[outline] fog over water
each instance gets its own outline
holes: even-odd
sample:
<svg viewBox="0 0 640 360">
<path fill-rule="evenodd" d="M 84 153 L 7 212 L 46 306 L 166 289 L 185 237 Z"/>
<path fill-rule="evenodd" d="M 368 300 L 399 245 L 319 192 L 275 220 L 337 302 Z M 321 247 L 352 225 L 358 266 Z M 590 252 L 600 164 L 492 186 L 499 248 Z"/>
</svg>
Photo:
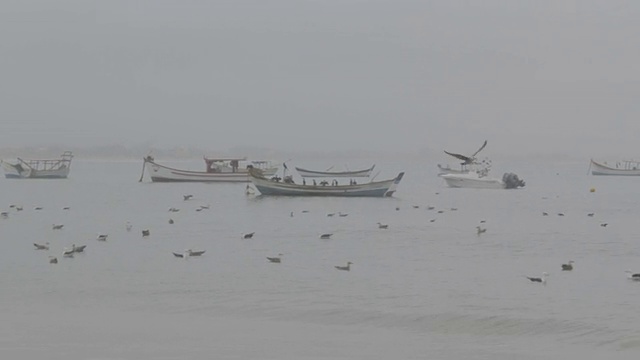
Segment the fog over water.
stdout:
<svg viewBox="0 0 640 360">
<path fill-rule="evenodd" d="M 452 1 L 427 2 L 405 1 L 121 1 L 5 1 L 0 12 L 0 116 L 0 143 L 3 147 L 59 145 L 76 146 L 113 145 L 155 147 L 199 147 L 220 152 L 240 145 L 289 151 L 376 150 L 415 152 L 468 144 L 472 148 L 488 138 L 493 148 L 509 154 L 567 154 L 581 156 L 632 156 L 637 154 L 640 49 L 632 39 L 638 38 L 640 4 L 630 1 L 603 2 L 590 0 L 518 2 L 489 0 L 480 2 Z"/>
<path fill-rule="evenodd" d="M 0 7 L 0 159 L 54 158 L 67 149 L 75 153 L 68 180 L 0 180 L 0 271 L 0 359 L 492 359 L 637 359 L 640 354 L 640 283 L 628 279 L 625 270 L 640 272 L 638 177 L 588 176 L 589 157 L 615 162 L 639 156 L 640 106 L 640 1 L 331 1 L 5 0 Z M 348 199 L 253 196 L 245 194 L 245 184 L 151 183 L 148 174 L 139 182 L 143 156 L 150 154 L 162 165 L 202 172 L 204 155 L 267 160 L 310 169 L 352 170 L 376 165 L 374 179 L 385 180 L 406 172 L 393 197 Z M 527 183 L 519 190 L 451 189 L 436 175 L 438 162 L 458 168 L 460 162 L 442 151 L 471 155 L 487 139 L 489 144 L 478 156 L 492 160 L 491 177 L 512 171 Z M 66 259 L 61 254 L 74 245 L 87 245 L 85 252 Z M 175 258 L 187 249 L 207 250 L 202 257 Z M 525 279 L 549 272 L 547 285 Z M 569 260 L 575 261 L 573 272 L 560 270 Z M 34 243 L 49 245 L 50 250 L 34 250 Z M 265 258 L 284 254 L 278 265 Z M 353 262 L 349 272 L 334 268 Z M 255 232 L 254 239 L 240 239 L 247 232 Z M 108 241 L 97 241 L 98 234 L 108 234 Z"/>
</svg>

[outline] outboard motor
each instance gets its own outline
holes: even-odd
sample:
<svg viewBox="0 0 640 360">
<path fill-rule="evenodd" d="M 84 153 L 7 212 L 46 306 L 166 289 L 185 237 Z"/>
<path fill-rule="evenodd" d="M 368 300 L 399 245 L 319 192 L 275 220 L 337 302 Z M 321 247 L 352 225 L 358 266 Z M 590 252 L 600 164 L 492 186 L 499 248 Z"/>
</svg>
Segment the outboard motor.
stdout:
<svg viewBox="0 0 640 360">
<path fill-rule="evenodd" d="M 519 178 L 516 174 L 512 173 L 505 173 L 502 178 L 502 181 L 506 184 L 506 188 L 509 189 L 515 189 L 519 187 L 523 187 L 525 186 L 525 182 Z"/>
</svg>

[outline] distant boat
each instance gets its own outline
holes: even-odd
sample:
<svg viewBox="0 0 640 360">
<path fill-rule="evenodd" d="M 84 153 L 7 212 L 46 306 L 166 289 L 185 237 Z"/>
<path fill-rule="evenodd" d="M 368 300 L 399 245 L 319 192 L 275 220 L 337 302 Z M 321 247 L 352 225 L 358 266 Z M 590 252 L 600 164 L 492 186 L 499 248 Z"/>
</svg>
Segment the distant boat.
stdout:
<svg viewBox="0 0 640 360">
<path fill-rule="evenodd" d="M 68 177 L 70 171 L 70 167 L 73 156 L 72 151 L 65 151 L 59 159 L 31 160 L 24 160 L 18 157 L 15 163 L 4 161 L 0 161 L 4 170 L 6 178 L 25 179 L 63 179 Z"/>
<path fill-rule="evenodd" d="M 361 170 L 347 171 L 323 171 L 309 170 L 297 167 L 295 167 L 296 171 L 304 178 L 320 178 L 324 177 L 341 178 L 347 177 L 351 178 L 362 177 L 369 177 L 375 166 L 375 164 L 370 167 L 371 168 Z"/>
<path fill-rule="evenodd" d="M 304 196 L 326 196 L 349 197 L 388 197 L 392 196 L 404 175 L 404 172 L 399 173 L 395 178 L 387 180 L 360 184 L 340 185 L 329 185 L 325 182 L 322 182 L 326 185 L 305 185 L 295 184 L 291 177 L 286 177 L 281 181 L 271 180 L 266 178 L 259 171 L 253 170 L 250 173 L 250 178 L 254 185 L 262 195 Z"/>
<path fill-rule="evenodd" d="M 590 161 L 590 167 L 592 175 L 606 175 L 629 176 L 640 176 L 640 162 L 627 160 L 619 162 L 616 162 L 615 166 L 607 164 L 606 162 L 602 163 L 598 162 L 592 159 Z"/>
<path fill-rule="evenodd" d="M 446 174 L 441 176 L 446 182 L 449 187 L 458 188 L 492 189 L 513 189 L 525 186 L 525 182 L 521 180 L 514 173 L 505 173 L 502 179 L 494 178 L 483 176 L 477 172 L 471 172 L 467 174 Z"/>
<path fill-rule="evenodd" d="M 270 176 L 276 174 L 278 167 L 272 167 L 269 161 L 255 161 L 247 162 L 246 158 L 211 158 L 203 157 L 206 165 L 205 171 L 194 171 L 177 169 L 159 164 L 150 155 L 144 158 L 143 170 L 140 182 L 144 176 L 144 171 L 148 167 L 152 182 L 250 182 L 248 175 L 248 167 L 260 168 L 266 174 Z M 243 167 L 243 163 L 247 163 Z"/>
</svg>

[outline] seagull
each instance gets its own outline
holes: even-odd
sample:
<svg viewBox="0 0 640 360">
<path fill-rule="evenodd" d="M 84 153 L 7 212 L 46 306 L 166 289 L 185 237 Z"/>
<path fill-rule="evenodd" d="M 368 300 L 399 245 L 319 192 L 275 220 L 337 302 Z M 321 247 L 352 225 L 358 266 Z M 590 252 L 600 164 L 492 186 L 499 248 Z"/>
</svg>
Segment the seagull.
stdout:
<svg viewBox="0 0 640 360">
<path fill-rule="evenodd" d="M 476 227 L 477 231 L 477 235 L 479 235 L 486 232 L 488 230 L 485 228 L 483 228 L 479 226 Z"/>
<path fill-rule="evenodd" d="M 330 217 L 332 217 L 336 214 L 334 213 L 329 213 L 325 216 Z"/>
<path fill-rule="evenodd" d="M 396 207 L 395 210 L 398 211 L 400 210 L 400 207 Z"/>
<path fill-rule="evenodd" d="M 86 245 L 76 246 L 74 244 L 73 250 L 74 248 L 74 252 L 78 253 L 83 252 L 86 247 Z"/>
<path fill-rule="evenodd" d="M 174 224 L 174 220 L 173 219 L 169 219 L 168 222 L 170 224 Z"/>
<path fill-rule="evenodd" d="M 66 206 L 68 207 L 63 207 L 62 210 L 70 210 L 70 207 Z"/>
<path fill-rule="evenodd" d="M 450 208 L 450 211 L 457 211 L 458 209 L 454 207 Z"/>
<path fill-rule="evenodd" d="M 34 210 L 41 210 L 44 208 L 40 207 L 35 207 Z"/>
<path fill-rule="evenodd" d="M 548 216 L 548 213 L 547 212 L 543 212 L 542 215 L 544 216 Z"/>
<path fill-rule="evenodd" d="M 199 256 L 203 255 L 206 251 L 207 250 L 195 251 L 188 249 L 187 252 L 189 256 Z"/>
<path fill-rule="evenodd" d="M 186 201 L 191 199 L 192 197 L 193 199 L 193 195 L 183 195 L 184 200 Z"/>
<path fill-rule="evenodd" d="M 525 277 L 532 282 L 537 282 L 541 283 L 546 284 L 546 277 L 550 275 L 544 271 L 542 274 L 542 277 L 527 277 L 529 276 Z"/>
<path fill-rule="evenodd" d="M 640 273 L 634 273 L 630 270 L 629 270 L 624 271 L 628 274 L 628 278 L 631 280 L 638 281 L 640 281 Z"/>
<path fill-rule="evenodd" d="M 464 155 L 447 152 L 446 149 L 444 152 L 449 155 L 457 158 L 464 161 L 461 163 L 461 165 L 467 165 L 472 164 L 476 162 L 476 160 L 475 156 L 486 147 L 487 143 L 487 140 L 485 140 L 482 146 L 474 153 L 470 156 L 466 156 Z"/>
<path fill-rule="evenodd" d="M 378 224 L 378 228 L 381 229 L 388 229 L 388 224 L 383 224 L 379 222 L 376 224 Z"/>
<path fill-rule="evenodd" d="M 1 212 L 0 215 L 2 218 L 7 219 L 9 217 L 9 213 L 7 212 Z"/>
<path fill-rule="evenodd" d="M 326 234 L 321 234 L 320 237 L 320 239 L 328 239 L 334 234 L 328 233 L 324 233 Z"/>
<path fill-rule="evenodd" d="M 348 216 L 348 213 L 343 213 L 339 212 L 338 215 L 339 213 L 339 217 L 344 217 Z"/>
<path fill-rule="evenodd" d="M 254 236 L 255 232 L 250 232 L 252 233 L 243 234 L 242 237 L 244 239 L 250 239 Z"/>
<path fill-rule="evenodd" d="M 433 210 L 436 208 L 433 206 L 429 206 L 428 205 L 427 210 Z"/>
<path fill-rule="evenodd" d="M 49 250 L 49 242 L 47 242 L 43 245 L 41 245 L 36 243 L 32 244 L 34 245 L 36 250 Z"/>
<path fill-rule="evenodd" d="M 419 207 L 419 205 L 413 205 L 413 208 L 418 209 Z"/>
<path fill-rule="evenodd" d="M 436 221 L 436 219 L 431 219 L 430 222 L 432 223 Z"/>
<path fill-rule="evenodd" d="M 562 264 L 561 267 L 561 269 L 564 271 L 569 271 L 573 270 L 573 267 L 574 261 L 570 261 L 566 264 Z"/>
<path fill-rule="evenodd" d="M 594 213 L 588 213 L 587 216 L 592 217 L 594 216 Z"/>
<path fill-rule="evenodd" d="M 275 263 L 281 263 L 281 257 L 284 255 L 280 253 L 277 257 L 265 257 L 270 261 L 268 262 Z"/>
<path fill-rule="evenodd" d="M 445 212 L 442 210 L 440 210 L 436 213 L 440 213 L 440 214 Z"/>
<path fill-rule="evenodd" d="M 100 234 L 97 236 L 97 240 L 100 241 L 106 241 L 108 236 L 107 234 Z"/>
<path fill-rule="evenodd" d="M 57 258 L 53 256 L 49 256 L 49 263 L 52 264 L 57 264 L 58 262 Z"/>
<path fill-rule="evenodd" d="M 205 205 L 207 206 L 203 205 L 202 205 L 201 204 L 200 209 L 204 210 L 205 209 L 210 209 L 210 205 Z"/>
<path fill-rule="evenodd" d="M 62 229 L 64 225 L 62 224 L 58 225 L 54 224 L 52 226 L 53 230 L 57 230 Z"/>
<path fill-rule="evenodd" d="M 173 254 L 175 257 L 182 258 L 186 259 L 187 258 L 191 255 L 190 253 L 190 249 L 186 249 L 183 253 L 177 253 L 173 252 Z"/>
<path fill-rule="evenodd" d="M 176 212 L 180 211 L 180 209 L 172 207 L 169 209 L 169 212 Z"/>
<path fill-rule="evenodd" d="M 353 263 L 349 261 L 346 266 L 334 266 L 336 269 L 346 271 L 350 271 L 350 265 L 353 264 Z"/>
<path fill-rule="evenodd" d="M 605 227 L 609 224 L 607 223 L 603 223 L 599 225 L 602 227 Z"/>
<path fill-rule="evenodd" d="M 294 217 L 294 212 L 292 212 L 294 211 L 290 212 L 290 217 Z"/>
<path fill-rule="evenodd" d="M 486 220 L 481 220 L 480 223 L 486 223 Z"/>
<path fill-rule="evenodd" d="M 75 246 L 73 246 L 72 249 L 68 250 L 64 250 L 63 252 L 63 256 L 66 257 L 72 258 L 75 251 Z"/>
<path fill-rule="evenodd" d="M 559 213 L 556 215 L 560 216 L 564 216 L 564 213 Z"/>
<path fill-rule="evenodd" d="M 301 213 L 308 213 L 311 211 L 307 210 L 302 210 Z"/>
<path fill-rule="evenodd" d="M 23 207 L 21 206 L 15 206 L 16 211 L 22 211 L 23 209 Z"/>
<path fill-rule="evenodd" d="M 150 230 L 146 229 L 148 230 L 142 230 L 142 236 L 145 237 L 149 236 L 150 234 Z"/>
<path fill-rule="evenodd" d="M 127 231 L 131 231 L 132 227 L 132 224 L 128 221 L 127 221 L 125 226 Z"/>
</svg>

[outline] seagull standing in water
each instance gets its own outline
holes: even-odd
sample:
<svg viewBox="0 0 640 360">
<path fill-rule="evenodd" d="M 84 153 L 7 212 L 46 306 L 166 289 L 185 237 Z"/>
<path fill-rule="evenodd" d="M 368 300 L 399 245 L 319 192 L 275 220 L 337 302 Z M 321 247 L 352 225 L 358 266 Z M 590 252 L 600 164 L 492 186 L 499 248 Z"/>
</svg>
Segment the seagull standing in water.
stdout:
<svg viewBox="0 0 640 360">
<path fill-rule="evenodd" d="M 250 239 L 254 236 L 255 232 L 250 232 L 252 233 L 243 234 L 242 237 L 244 239 Z"/>
<path fill-rule="evenodd" d="M 631 280 L 636 281 L 640 281 L 640 273 L 634 273 L 630 270 L 627 270 L 626 273 L 628 274 L 628 278 Z"/>
<path fill-rule="evenodd" d="M 561 269 L 564 271 L 569 271 L 573 270 L 573 268 L 574 260 L 573 262 L 572 260 L 565 264 L 563 264 L 561 265 Z"/>
<path fill-rule="evenodd" d="M 388 229 L 388 224 L 383 224 L 379 222 L 376 224 L 378 224 L 378 228 L 381 229 Z"/>
<path fill-rule="evenodd" d="M 476 229 L 477 231 L 477 235 L 479 235 L 486 232 L 488 230 L 485 228 L 483 228 L 479 226 L 477 226 Z"/>
<path fill-rule="evenodd" d="M 353 264 L 353 263 L 349 261 L 346 266 L 334 266 L 337 270 L 348 271 L 350 271 L 350 265 Z"/>
<path fill-rule="evenodd" d="M 49 242 L 47 242 L 43 245 L 35 243 L 32 245 L 34 245 L 36 250 L 49 250 Z"/>
<path fill-rule="evenodd" d="M 276 257 L 265 257 L 270 261 L 268 262 L 275 263 L 281 263 L 281 257 L 284 255 L 281 253 Z"/>
<path fill-rule="evenodd" d="M 546 279 L 549 275 L 548 273 L 544 272 L 542 273 L 542 277 L 530 277 L 526 276 L 527 279 L 532 282 L 536 282 L 546 284 Z"/>
</svg>

